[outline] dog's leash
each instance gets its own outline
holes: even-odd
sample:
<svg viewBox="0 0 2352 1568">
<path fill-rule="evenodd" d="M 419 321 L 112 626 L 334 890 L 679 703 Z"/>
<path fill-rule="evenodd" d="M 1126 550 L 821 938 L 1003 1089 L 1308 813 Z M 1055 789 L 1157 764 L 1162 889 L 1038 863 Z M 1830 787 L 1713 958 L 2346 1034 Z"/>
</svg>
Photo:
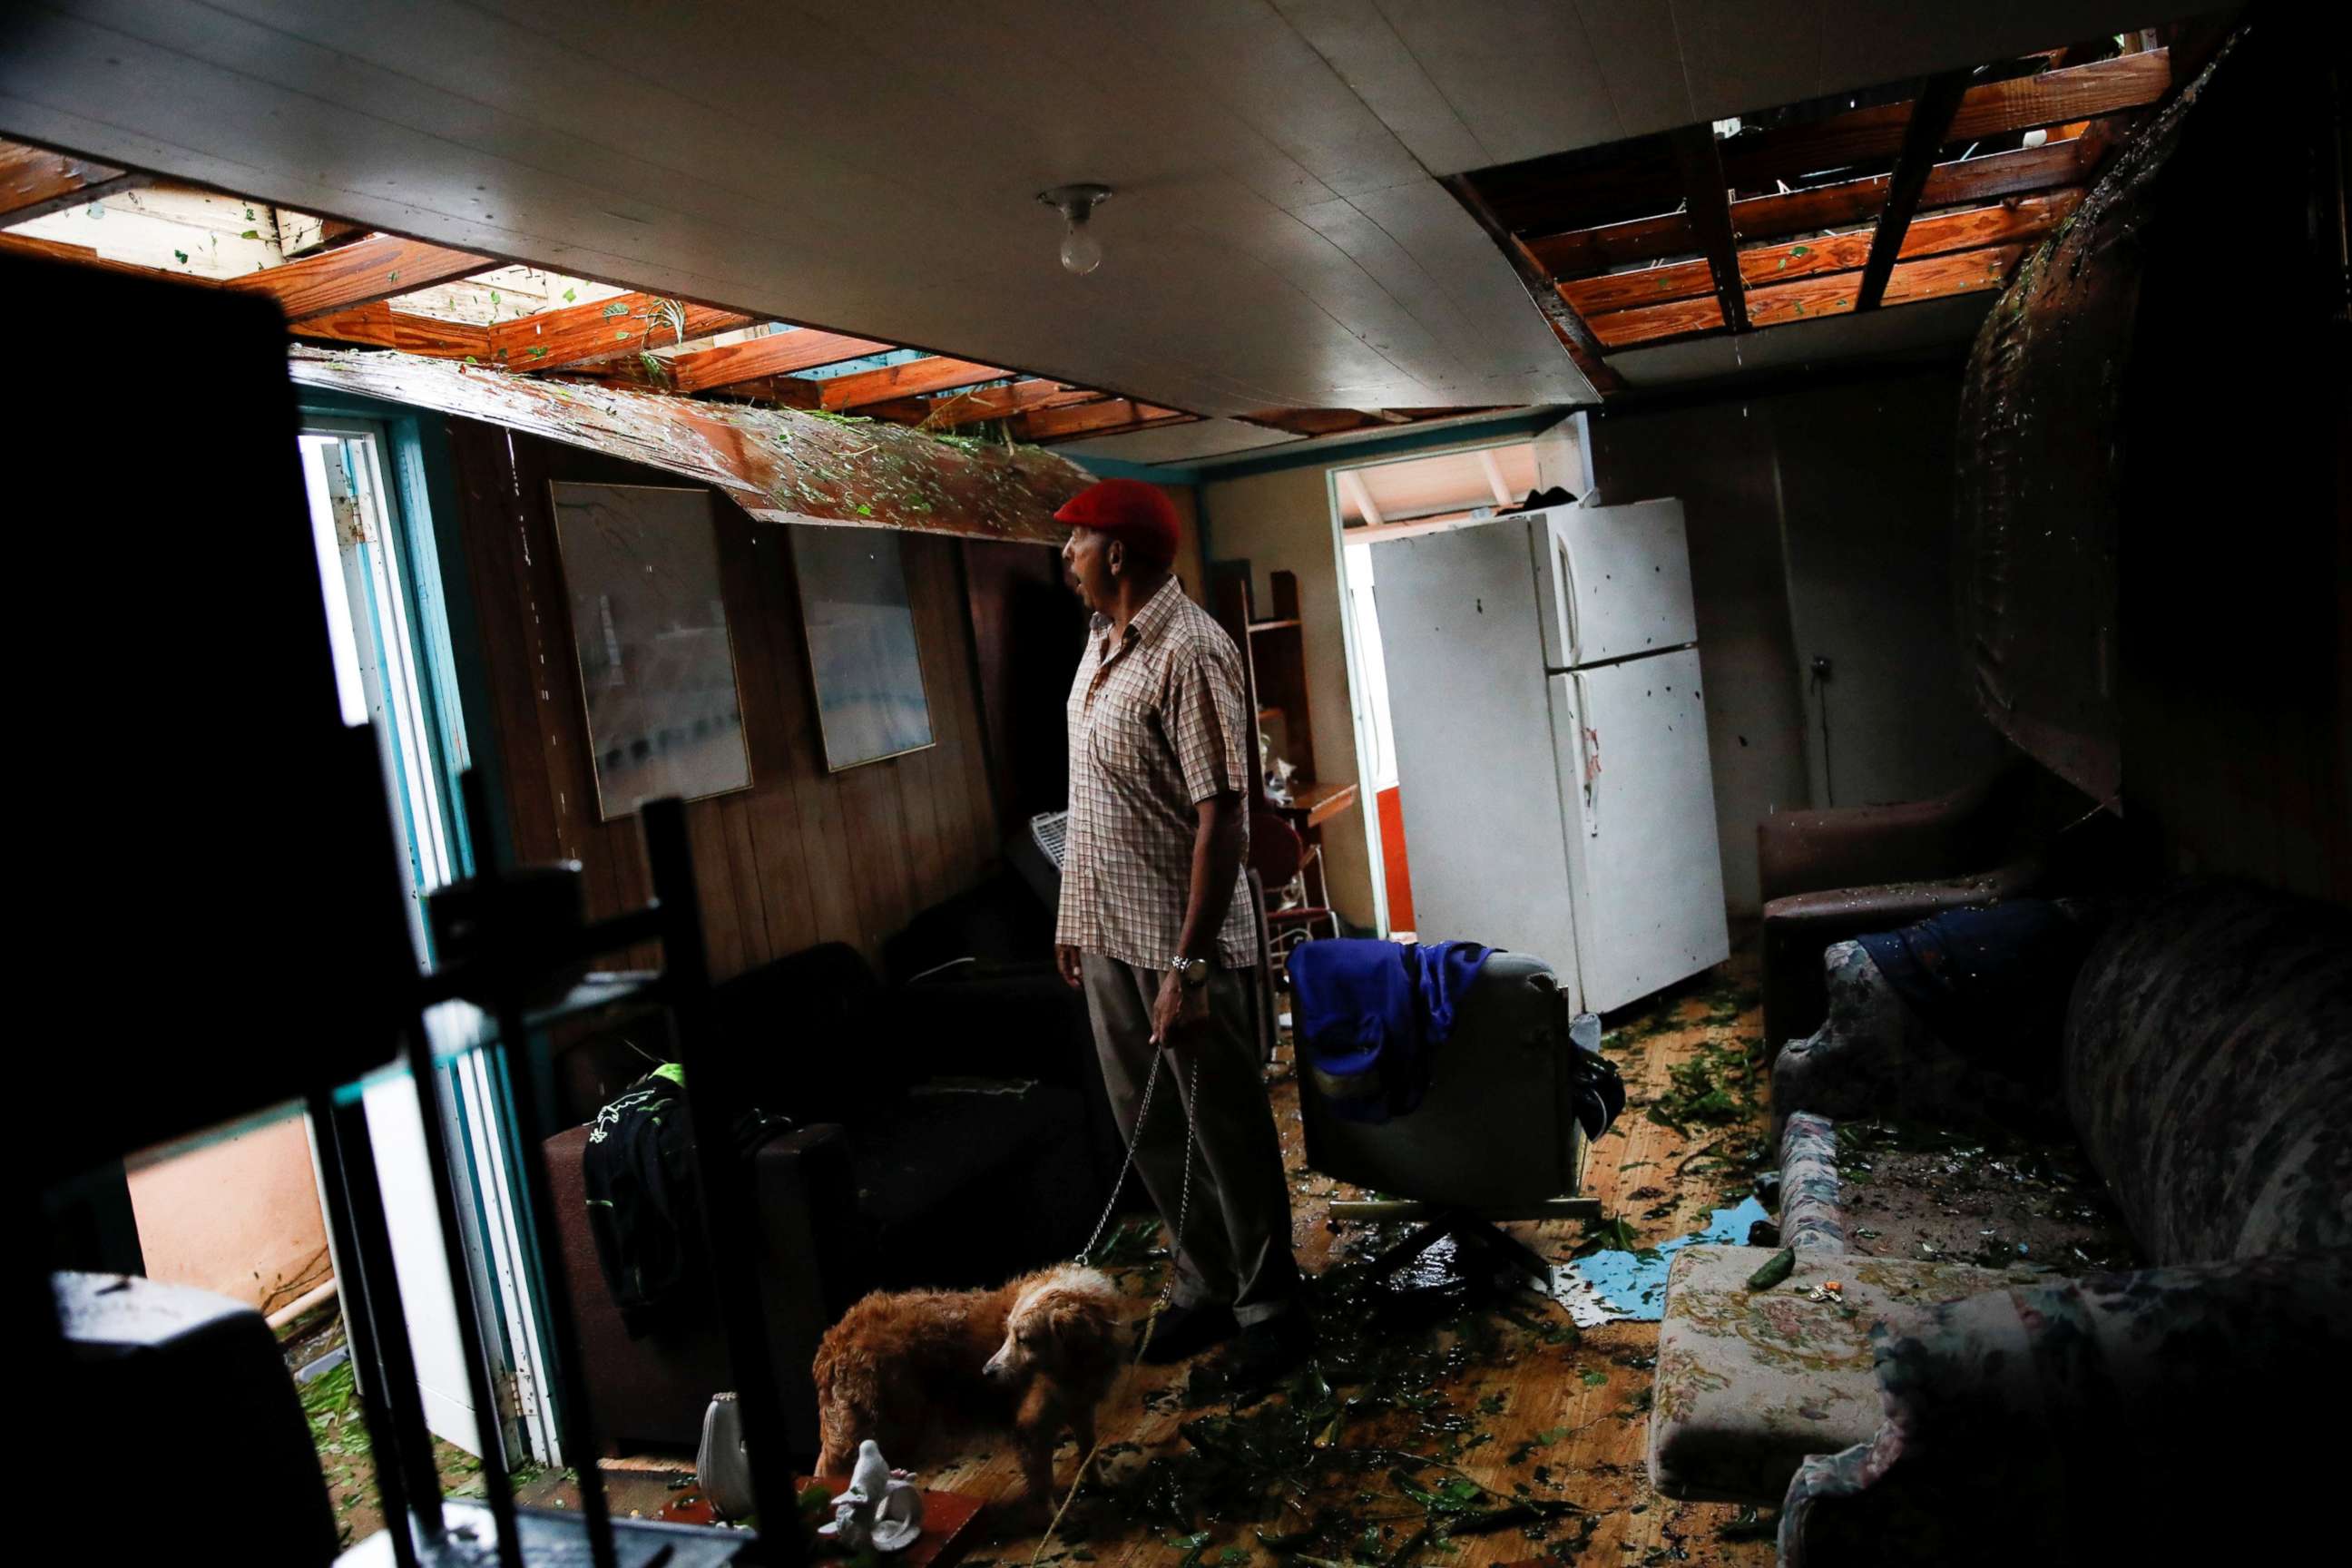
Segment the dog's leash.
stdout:
<svg viewBox="0 0 2352 1568">
<path fill-rule="evenodd" d="M 1185 1097 L 1186 1135 L 1179 1213 L 1171 1238 L 1168 1277 L 1160 1296 L 1148 1313 L 1128 1372 L 1131 1375 L 1148 1350 L 1159 1317 L 1172 1301 L 1189 1210 L 1194 1152 L 1197 1145 L 1197 1100 L 1199 1060 L 1197 1053 L 1190 1062 L 1189 1092 Z M 1116 1208 L 1128 1174 L 1135 1166 L 1137 1150 L 1148 1121 L 1164 1052 L 1155 1049 L 1123 1164 L 1095 1231 L 1075 1259 L 1082 1265 L 1088 1263 Z M 1081 1457 L 1072 1485 L 1050 1519 L 1029 1567 L 1037 1568 L 1083 1483 L 1104 1441 L 1098 1433 L 1088 1451 Z"/>
</svg>

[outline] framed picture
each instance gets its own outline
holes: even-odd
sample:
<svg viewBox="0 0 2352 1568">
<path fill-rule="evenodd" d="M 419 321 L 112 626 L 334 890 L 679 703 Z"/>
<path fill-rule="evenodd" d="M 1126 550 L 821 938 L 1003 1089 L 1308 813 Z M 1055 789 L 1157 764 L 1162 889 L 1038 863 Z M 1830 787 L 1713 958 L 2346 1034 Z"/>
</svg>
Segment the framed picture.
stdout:
<svg viewBox="0 0 2352 1568">
<path fill-rule="evenodd" d="M 723 600 L 717 536 L 709 495 L 702 489 L 558 482 L 551 484 L 562 572 L 566 584 L 601 817 L 608 821 L 632 814 L 646 801 L 670 795 L 694 799 L 749 787 L 751 778 L 733 654 Z"/>
<path fill-rule="evenodd" d="M 835 772 L 929 747 L 934 740 L 914 622 L 909 606 L 898 533 L 890 530 L 793 525 L 793 559 L 826 764 Z"/>
</svg>

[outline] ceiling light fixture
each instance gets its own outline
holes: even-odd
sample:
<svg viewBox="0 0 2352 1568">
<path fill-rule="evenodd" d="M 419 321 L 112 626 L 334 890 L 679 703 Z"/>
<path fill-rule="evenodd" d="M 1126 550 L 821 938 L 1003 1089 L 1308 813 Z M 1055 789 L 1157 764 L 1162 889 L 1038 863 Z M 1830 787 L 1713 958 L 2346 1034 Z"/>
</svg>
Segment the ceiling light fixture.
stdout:
<svg viewBox="0 0 2352 1568">
<path fill-rule="evenodd" d="M 1058 251 L 1061 266 L 1073 276 L 1085 276 L 1098 268 L 1104 257 L 1101 243 L 1087 226 L 1094 208 L 1113 195 L 1112 187 L 1097 183 L 1087 182 L 1061 185 L 1041 192 L 1036 199 L 1062 213 L 1066 228 Z"/>
</svg>

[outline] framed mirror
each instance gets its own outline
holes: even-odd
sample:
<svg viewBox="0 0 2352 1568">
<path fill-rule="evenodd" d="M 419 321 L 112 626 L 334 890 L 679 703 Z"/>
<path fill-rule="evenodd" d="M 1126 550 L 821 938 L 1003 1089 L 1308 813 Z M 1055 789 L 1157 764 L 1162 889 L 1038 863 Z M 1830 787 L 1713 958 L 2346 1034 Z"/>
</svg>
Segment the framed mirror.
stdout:
<svg viewBox="0 0 2352 1568">
<path fill-rule="evenodd" d="M 793 525 L 793 560 L 827 769 L 835 772 L 931 746 L 934 739 L 914 620 L 909 606 L 898 534 L 891 530 Z"/>
<path fill-rule="evenodd" d="M 722 594 L 718 541 L 710 498 L 703 489 L 559 482 L 551 485 L 562 570 L 567 592 L 602 820 L 632 815 L 644 801 L 673 795 L 690 800 L 746 788 L 751 781 L 736 670 Z"/>
</svg>

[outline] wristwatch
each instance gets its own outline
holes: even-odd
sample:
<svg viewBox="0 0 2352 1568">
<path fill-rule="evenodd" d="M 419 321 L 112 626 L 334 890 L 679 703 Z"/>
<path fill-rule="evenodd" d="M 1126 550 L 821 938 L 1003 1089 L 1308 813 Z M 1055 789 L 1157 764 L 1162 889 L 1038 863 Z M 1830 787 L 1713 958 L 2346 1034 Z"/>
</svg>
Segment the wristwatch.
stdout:
<svg viewBox="0 0 2352 1568">
<path fill-rule="evenodd" d="M 1179 977 L 1181 984 L 1188 988 L 1196 987 L 1206 983 L 1212 966 L 1206 958 L 1186 958 L 1180 955 L 1170 960 L 1170 968 Z"/>
</svg>

